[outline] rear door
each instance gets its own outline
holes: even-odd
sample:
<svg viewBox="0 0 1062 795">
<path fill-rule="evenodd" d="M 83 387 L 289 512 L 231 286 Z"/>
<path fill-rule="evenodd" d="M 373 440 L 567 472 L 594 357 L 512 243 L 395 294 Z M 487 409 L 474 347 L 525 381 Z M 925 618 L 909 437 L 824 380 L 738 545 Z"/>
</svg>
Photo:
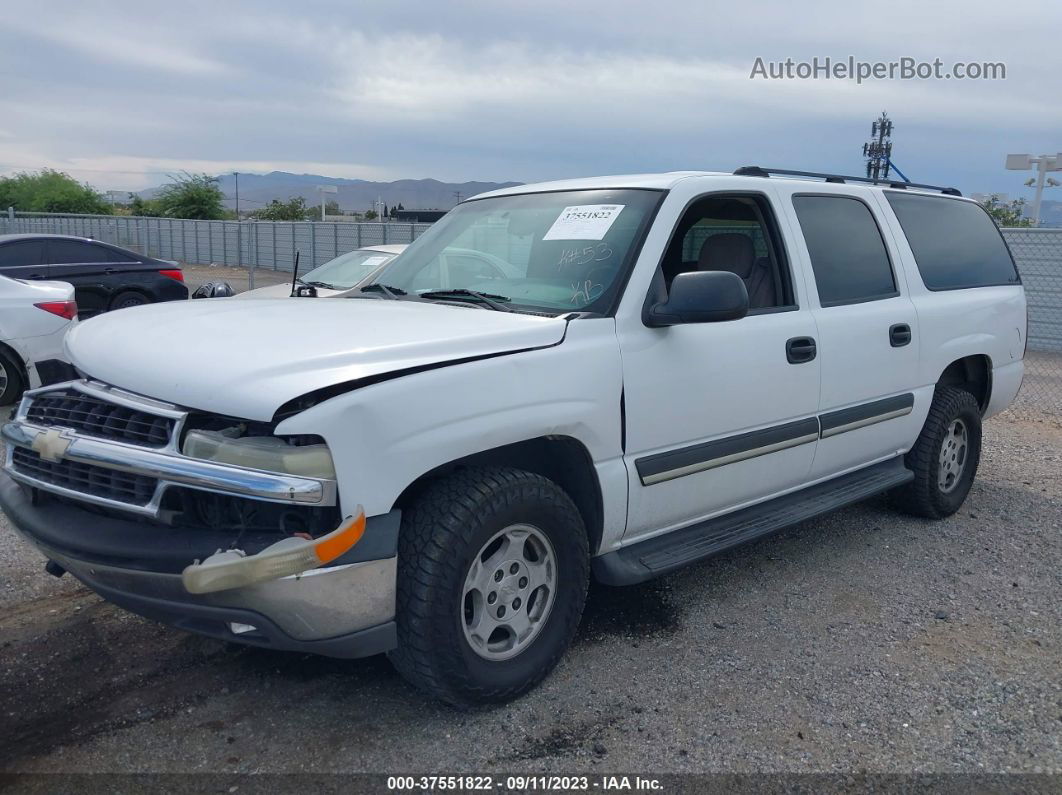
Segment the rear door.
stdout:
<svg viewBox="0 0 1062 795">
<path fill-rule="evenodd" d="M 27 279 L 38 280 L 50 278 L 49 269 L 45 263 L 43 239 L 25 239 L 7 242 L 0 245 L 0 275 L 15 279 Z"/>
<path fill-rule="evenodd" d="M 786 209 L 795 232 L 797 255 L 804 260 L 821 361 L 820 440 L 811 472 L 811 480 L 836 475 L 898 454 L 917 433 L 918 414 L 913 413 L 919 362 L 918 318 L 908 292 L 898 253 L 882 231 L 886 228 L 871 197 L 826 186 L 811 193 L 786 185 L 790 196 Z"/>
<path fill-rule="evenodd" d="M 92 315 L 106 310 L 112 297 L 127 284 L 129 272 L 148 268 L 133 256 L 96 242 L 71 239 L 53 238 L 47 241 L 47 259 L 50 264 L 50 278 L 71 283 L 75 286 L 79 308 L 84 315 Z"/>
</svg>

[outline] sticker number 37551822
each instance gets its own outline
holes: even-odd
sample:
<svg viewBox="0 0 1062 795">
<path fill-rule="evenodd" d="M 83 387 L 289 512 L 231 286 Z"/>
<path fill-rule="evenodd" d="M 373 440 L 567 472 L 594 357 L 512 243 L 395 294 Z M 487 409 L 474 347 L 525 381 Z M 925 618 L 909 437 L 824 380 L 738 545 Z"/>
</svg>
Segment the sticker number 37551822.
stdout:
<svg viewBox="0 0 1062 795">
<path fill-rule="evenodd" d="M 547 240 L 601 240 L 618 217 L 626 205 L 581 205 L 565 207 L 542 239 Z"/>
</svg>

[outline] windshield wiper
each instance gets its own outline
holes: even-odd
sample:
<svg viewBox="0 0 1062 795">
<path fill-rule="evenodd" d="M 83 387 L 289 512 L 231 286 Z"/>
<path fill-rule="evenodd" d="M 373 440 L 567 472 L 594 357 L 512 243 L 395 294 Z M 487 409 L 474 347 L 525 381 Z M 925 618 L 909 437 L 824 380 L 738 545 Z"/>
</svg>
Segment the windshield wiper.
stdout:
<svg viewBox="0 0 1062 795">
<path fill-rule="evenodd" d="M 335 285 L 328 283 L 320 281 L 315 281 L 303 282 L 300 278 L 299 282 L 305 284 L 325 289 L 339 289 Z"/>
<path fill-rule="evenodd" d="M 360 292 L 379 292 L 385 297 L 392 300 L 399 300 L 399 296 L 407 295 L 406 291 L 400 288 L 379 283 L 373 283 L 360 288 Z"/>
<path fill-rule="evenodd" d="M 465 288 L 456 288 L 454 289 L 429 291 L 418 294 L 421 298 L 432 299 L 452 299 L 471 298 L 487 306 L 496 311 L 511 312 L 515 311 L 512 307 L 506 306 L 502 302 L 508 302 L 510 298 L 500 295 L 480 292 Z"/>
</svg>

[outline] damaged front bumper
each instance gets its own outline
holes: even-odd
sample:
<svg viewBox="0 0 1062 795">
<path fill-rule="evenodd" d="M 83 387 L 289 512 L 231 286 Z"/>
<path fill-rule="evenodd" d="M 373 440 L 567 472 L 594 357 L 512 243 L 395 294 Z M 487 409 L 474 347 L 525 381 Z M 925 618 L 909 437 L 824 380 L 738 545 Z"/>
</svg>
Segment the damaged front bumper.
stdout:
<svg viewBox="0 0 1062 795">
<path fill-rule="evenodd" d="M 156 526 L 133 520 L 116 519 L 44 497 L 35 502 L 30 491 L 0 471 L 0 506 L 20 533 L 37 546 L 43 554 L 107 600 L 133 612 L 193 632 L 239 643 L 346 658 L 367 656 L 389 650 L 396 645 L 395 624 L 396 544 L 400 512 L 369 518 L 361 541 L 349 552 L 327 566 L 249 586 L 199 594 L 188 593 L 180 572 L 193 560 L 207 558 L 223 545 L 221 531 Z"/>
</svg>

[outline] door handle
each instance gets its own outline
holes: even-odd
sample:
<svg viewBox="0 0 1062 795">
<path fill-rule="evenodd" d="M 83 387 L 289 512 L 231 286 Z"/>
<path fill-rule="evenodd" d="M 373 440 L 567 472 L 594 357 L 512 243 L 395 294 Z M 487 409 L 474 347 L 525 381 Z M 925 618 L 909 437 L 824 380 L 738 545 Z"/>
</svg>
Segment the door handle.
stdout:
<svg viewBox="0 0 1062 795">
<path fill-rule="evenodd" d="M 31 280 L 45 280 L 46 276 L 38 273 L 33 273 L 35 274 L 30 274 L 27 278 Z"/>
<path fill-rule="evenodd" d="M 809 362 L 815 359 L 817 351 L 816 343 L 814 339 L 810 337 L 797 337 L 789 339 L 786 343 L 786 353 L 788 362 L 792 364 L 797 364 Z"/>
<path fill-rule="evenodd" d="M 908 324 L 903 323 L 892 325 L 889 330 L 889 336 L 891 347 L 902 347 L 908 345 L 912 340 L 912 330 Z"/>
</svg>

